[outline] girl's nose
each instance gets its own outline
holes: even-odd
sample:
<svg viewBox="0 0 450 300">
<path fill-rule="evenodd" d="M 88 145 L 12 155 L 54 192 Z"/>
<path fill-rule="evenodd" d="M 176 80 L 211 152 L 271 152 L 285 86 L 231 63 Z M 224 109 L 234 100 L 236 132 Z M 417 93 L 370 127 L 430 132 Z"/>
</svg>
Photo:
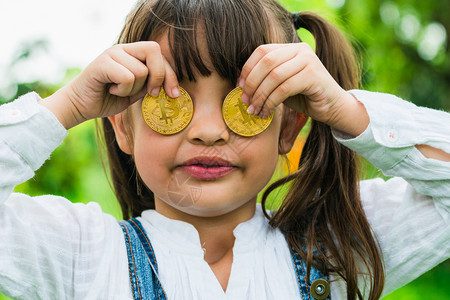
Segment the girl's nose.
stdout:
<svg viewBox="0 0 450 300">
<path fill-rule="evenodd" d="M 187 135 L 190 142 L 196 144 L 202 144 L 207 146 L 222 145 L 226 144 L 229 140 L 230 134 L 222 116 L 222 106 L 211 101 L 208 103 L 198 103 L 197 107 L 194 108 L 194 113 L 191 121 L 187 129 Z"/>
</svg>

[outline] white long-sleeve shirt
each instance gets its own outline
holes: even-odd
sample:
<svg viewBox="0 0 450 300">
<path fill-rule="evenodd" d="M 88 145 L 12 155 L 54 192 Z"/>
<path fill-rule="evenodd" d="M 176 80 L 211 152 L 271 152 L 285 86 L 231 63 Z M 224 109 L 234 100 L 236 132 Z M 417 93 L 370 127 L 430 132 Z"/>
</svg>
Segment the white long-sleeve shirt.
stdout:
<svg viewBox="0 0 450 300">
<path fill-rule="evenodd" d="M 131 299 L 126 250 L 122 231 L 114 218 L 102 212 L 98 203 L 74 204 L 63 198 L 51 195 L 34 197 L 12 192 L 15 186 L 33 177 L 35 172 L 68 134 L 53 114 L 37 103 L 41 99 L 32 93 L 0 107 L 0 292 L 18 299 Z M 426 158 L 415 148 L 415 144 L 427 144 L 450 153 L 450 115 L 444 112 L 421 108 L 390 95 L 358 91 L 351 91 L 365 105 L 370 117 L 370 124 L 366 131 L 356 138 L 335 134 L 336 139 L 365 157 L 388 175 L 398 176 L 386 182 L 380 179 L 366 180 L 361 183 L 361 198 L 365 212 L 382 248 L 386 277 L 384 295 L 412 280 L 449 257 L 450 251 L 449 211 L 450 203 L 450 163 Z M 223 291 L 209 265 L 204 261 L 198 233 L 192 225 L 167 218 L 152 210 L 144 211 L 140 219 L 150 238 L 158 261 L 160 279 L 169 299 L 300 299 L 294 269 L 286 242 L 281 232 L 271 229 L 258 206 L 254 218 L 237 226 L 234 232 L 236 239 L 233 250 L 233 263 L 227 290 Z M 331 283 L 332 299 L 345 299 L 345 288 L 342 279 Z"/>
</svg>

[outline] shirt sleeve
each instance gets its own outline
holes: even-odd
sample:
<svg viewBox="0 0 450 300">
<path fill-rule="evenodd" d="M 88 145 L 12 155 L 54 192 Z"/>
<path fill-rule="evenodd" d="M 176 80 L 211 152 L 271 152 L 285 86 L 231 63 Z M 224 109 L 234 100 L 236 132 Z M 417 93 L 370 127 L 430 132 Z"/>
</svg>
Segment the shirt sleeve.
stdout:
<svg viewBox="0 0 450 300">
<path fill-rule="evenodd" d="M 122 235 L 115 219 L 111 216 L 102 213 L 100 206 L 95 203 L 85 204 L 74 204 L 64 198 L 50 195 L 34 197 L 12 192 L 15 186 L 33 177 L 35 172 L 45 161 L 66 136 L 67 132 L 54 115 L 37 102 L 42 101 L 36 93 L 30 93 L 13 102 L 0 106 L 0 292 L 15 299 L 113 299 L 109 295 L 120 295 L 120 287 L 124 285 L 119 282 L 117 274 L 127 274 L 126 261 L 122 264 L 118 257 L 125 257 Z M 121 295 L 128 295 L 129 291 L 125 289 Z"/>
<path fill-rule="evenodd" d="M 357 137 L 349 136 L 344 133 L 335 131 L 333 134 L 338 141 L 363 156 L 386 175 L 394 177 L 386 181 L 379 178 L 361 182 L 361 198 L 366 215 L 381 246 L 386 276 L 384 295 L 406 284 L 448 258 L 450 254 L 450 233 L 449 222 L 450 200 L 450 162 L 426 158 L 414 145 L 424 144 L 450 152 L 450 114 L 441 111 L 420 107 L 392 95 L 355 90 L 349 91 L 365 106 L 371 121 L 367 129 Z"/>
<path fill-rule="evenodd" d="M 35 93 L 29 93 L 13 102 L 0 106 L 0 170 L 2 175 L 0 178 L 0 203 L 4 202 L 9 196 L 15 186 L 26 181 L 34 176 L 34 171 L 38 169 L 50 155 L 53 150 L 59 145 L 66 136 L 67 132 L 52 113 L 42 106 L 36 103 L 41 98 Z"/>
</svg>

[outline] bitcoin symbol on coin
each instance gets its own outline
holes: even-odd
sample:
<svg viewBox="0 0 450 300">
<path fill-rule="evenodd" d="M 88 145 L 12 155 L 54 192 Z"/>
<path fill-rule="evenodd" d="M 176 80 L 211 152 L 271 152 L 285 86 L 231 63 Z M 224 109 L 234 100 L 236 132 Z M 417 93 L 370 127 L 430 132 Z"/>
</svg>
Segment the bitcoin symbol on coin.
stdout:
<svg viewBox="0 0 450 300">
<path fill-rule="evenodd" d="M 176 119 L 179 114 L 179 110 L 175 105 L 173 101 L 168 101 L 167 99 L 161 98 L 156 101 L 160 106 L 161 115 L 160 120 L 165 121 L 165 124 L 169 124 L 169 122 L 173 124 L 173 120 L 175 117 Z M 167 113 L 169 109 L 172 113 L 169 117 Z"/>
<path fill-rule="evenodd" d="M 254 136 L 262 132 L 267 129 L 271 122 L 273 118 L 273 112 L 269 117 L 265 118 L 261 118 L 258 116 L 250 115 L 247 111 L 248 106 L 242 102 L 241 98 L 242 92 L 242 88 L 236 88 L 231 91 L 226 97 L 223 104 L 222 110 L 222 114 L 225 122 L 228 127 L 234 132 L 239 135 L 244 136 Z"/>
<path fill-rule="evenodd" d="M 144 120 L 148 126 L 157 132 L 166 135 L 174 134 L 183 130 L 191 121 L 193 113 L 193 103 L 188 93 L 180 87 L 180 96 L 177 98 L 170 98 L 162 87 L 158 96 L 154 96 L 146 95 L 142 103 L 142 113 Z"/>
<path fill-rule="evenodd" d="M 246 109 L 247 109 L 243 102 L 242 101 L 238 101 L 238 103 L 234 105 L 236 106 L 234 107 L 238 107 L 241 113 L 241 115 L 244 121 L 244 123 L 248 123 L 252 122 L 256 124 L 255 118 L 250 118 L 251 115 L 247 113 Z"/>
</svg>

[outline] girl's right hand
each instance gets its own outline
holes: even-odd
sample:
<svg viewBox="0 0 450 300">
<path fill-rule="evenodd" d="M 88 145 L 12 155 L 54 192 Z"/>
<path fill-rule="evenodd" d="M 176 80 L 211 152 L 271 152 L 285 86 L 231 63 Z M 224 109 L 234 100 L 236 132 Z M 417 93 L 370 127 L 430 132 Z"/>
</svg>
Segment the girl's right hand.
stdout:
<svg viewBox="0 0 450 300">
<path fill-rule="evenodd" d="M 40 103 L 53 112 L 66 129 L 70 128 L 90 119 L 109 116 L 119 113 L 138 100 L 144 97 L 146 93 L 157 95 L 162 85 L 171 97 L 179 97 L 178 81 L 175 73 L 162 54 L 158 43 L 150 41 L 125 44 L 119 44 L 109 48 L 87 66 L 73 81 Z"/>
</svg>

